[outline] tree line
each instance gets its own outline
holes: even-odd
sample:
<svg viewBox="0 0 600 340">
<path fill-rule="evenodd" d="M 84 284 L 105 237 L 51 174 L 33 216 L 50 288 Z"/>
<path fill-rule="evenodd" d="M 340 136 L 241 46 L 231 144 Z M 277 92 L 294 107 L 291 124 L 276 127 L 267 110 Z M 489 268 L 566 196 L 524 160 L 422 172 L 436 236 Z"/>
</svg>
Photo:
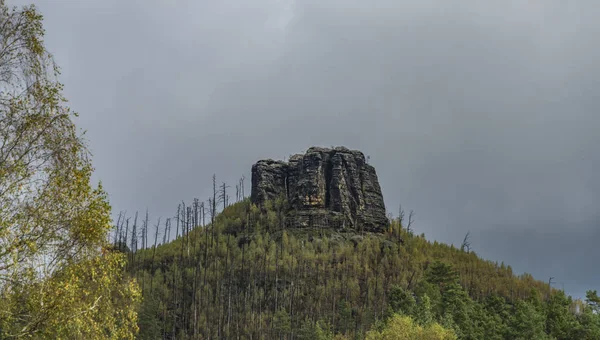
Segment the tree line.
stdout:
<svg viewBox="0 0 600 340">
<path fill-rule="evenodd" d="M 284 198 L 266 202 L 262 208 L 243 198 L 233 205 L 224 205 L 221 214 L 211 215 L 209 223 L 194 226 L 194 205 L 182 215 L 183 203 L 178 210 L 184 232 L 170 242 L 138 250 L 129 269 L 141 284 L 144 297 L 139 316 L 140 339 L 209 339 L 232 338 L 265 339 L 366 338 L 378 338 L 393 329 L 395 323 L 410 323 L 416 332 L 428 333 L 430 328 L 435 336 L 455 336 L 459 339 L 595 339 L 600 329 L 598 316 L 593 312 L 595 295 L 590 292 L 587 301 L 576 301 L 529 274 L 515 275 L 510 266 L 480 259 L 472 249 L 467 235 L 460 248 L 428 240 L 414 233 L 414 214 L 405 222 L 403 210 L 382 235 L 355 231 L 337 232 L 332 229 L 291 229 L 283 221 L 288 204 Z"/>
</svg>

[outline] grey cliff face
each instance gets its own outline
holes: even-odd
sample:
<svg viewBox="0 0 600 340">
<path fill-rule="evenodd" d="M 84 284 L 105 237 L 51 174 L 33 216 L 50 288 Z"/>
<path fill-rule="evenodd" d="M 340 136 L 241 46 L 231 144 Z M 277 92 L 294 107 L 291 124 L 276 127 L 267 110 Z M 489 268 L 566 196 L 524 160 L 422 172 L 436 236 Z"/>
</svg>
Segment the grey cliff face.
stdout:
<svg viewBox="0 0 600 340">
<path fill-rule="evenodd" d="M 379 232 L 384 230 L 388 222 L 381 190 L 374 167 L 366 163 L 362 152 L 339 147 L 333 149 L 310 147 L 304 155 L 300 154 L 290 157 L 289 162 L 262 160 L 252 166 L 252 188 L 251 199 L 254 204 L 261 205 L 267 200 L 273 200 L 279 197 L 286 197 L 290 210 L 286 217 L 287 226 L 300 228 L 305 227 L 349 229 Z"/>
</svg>

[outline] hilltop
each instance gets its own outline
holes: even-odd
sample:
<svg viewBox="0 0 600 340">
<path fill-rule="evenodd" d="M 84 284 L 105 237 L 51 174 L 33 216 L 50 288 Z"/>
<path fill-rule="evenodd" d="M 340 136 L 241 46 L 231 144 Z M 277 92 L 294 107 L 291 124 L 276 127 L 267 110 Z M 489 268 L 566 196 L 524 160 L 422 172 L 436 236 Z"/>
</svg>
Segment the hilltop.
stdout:
<svg viewBox="0 0 600 340">
<path fill-rule="evenodd" d="M 376 213 L 365 207 L 380 207 L 379 198 L 372 195 L 379 187 L 374 169 L 366 164 L 361 153 L 340 148 L 332 149 L 311 148 L 306 154 L 292 157 L 289 162 L 259 161 L 253 166 L 252 193 L 250 198 L 237 197 L 239 201 L 228 206 L 225 199 L 223 212 L 216 214 L 216 199 L 209 203 L 210 222 L 203 226 L 204 210 L 198 201 L 190 207 L 181 206 L 176 219 L 177 235 L 174 241 L 133 252 L 121 247 L 129 256 L 128 270 L 141 283 L 144 299 L 140 312 L 140 335 L 142 339 L 173 338 L 324 339 L 381 338 L 398 327 L 411 330 L 426 339 L 600 339 L 600 318 L 593 312 L 597 295 L 590 293 L 587 304 L 576 301 L 527 274 L 515 275 L 510 265 L 481 259 L 475 252 L 428 240 L 409 229 L 401 213 L 400 218 L 373 224 Z M 326 220 L 311 224 L 298 223 L 298 216 L 309 216 L 314 213 L 320 216 L 341 216 L 341 224 L 328 225 Z M 164 231 L 170 233 L 172 225 L 168 221 Z"/>
<path fill-rule="evenodd" d="M 357 150 L 350 150 L 344 147 L 329 148 L 311 147 L 305 153 L 291 156 L 288 162 L 268 160 L 261 160 L 252 166 L 252 190 L 251 199 L 254 204 L 262 207 L 266 201 L 282 199 L 287 202 L 284 222 L 287 227 L 302 228 L 333 228 L 341 230 L 360 230 L 382 232 L 388 224 L 383 197 L 375 169 L 367 163 L 363 153 Z"/>
</svg>

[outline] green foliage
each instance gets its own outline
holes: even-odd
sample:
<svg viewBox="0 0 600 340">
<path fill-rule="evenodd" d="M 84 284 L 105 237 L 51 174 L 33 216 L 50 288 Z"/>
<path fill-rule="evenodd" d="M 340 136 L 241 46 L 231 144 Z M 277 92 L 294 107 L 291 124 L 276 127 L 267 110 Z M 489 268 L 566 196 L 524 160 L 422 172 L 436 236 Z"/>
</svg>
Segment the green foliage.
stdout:
<svg viewBox="0 0 600 340">
<path fill-rule="evenodd" d="M 557 339 L 573 339 L 572 334 L 577 325 L 575 315 L 568 309 L 573 302 L 561 291 L 552 294 L 546 305 L 546 332 Z"/>
<path fill-rule="evenodd" d="M 424 294 L 420 299 L 418 304 L 416 306 L 414 316 L 416 321 L 421 325 L 426 326 L 430 324 L 433 320 L 433 316 L 431 304 L 431 300 L 427 294 Z"/>
<path fill-rule="evenodd" d="M 545 318 L 543 312 L 535 302 L 531 301 L 520 300 L 516 302 L 514 309 L 514 313 L 509 325 L 510 332 L 509 333 L 509 337 L 513 339 L 517 339 L 521 340 L 530 339 L 536 340 L 549 339 L 549 337 L 545 332 Z"/>
<path fill-rule="evenodd" d="M 144 295 L 160 301 L 160 311 L 154 313 L 165 337 L 204 338 L 212 337 L 329 339 L 343 337 L 357 339 L 387 336 L 397 325 L 390 328 L 390 320 L 399 316 L 408 317 L 413 328 L 463 339 L 542 339 L 580 334 L 589 337 L 595 334 L 597 315 L 588 312 L 576 317 L 571 311 L 571 302 L 529 275 L 515 276 L 509 266 L 479 259 L 473 252 L 467 253 L 443 244 L 427 241 L 421 236 L 413 236 L 394 226 L 385 234 L 353 233 L 338 233 L 332 230 L 282 229 L 281 216 L 274 210 L 261 210 L 246 200 L 228 207 L 216 218 L 215 224 L 193 229 L 190 233 L 170 243 L 158 246 L 152 263 L 152 249 L 135 253 L 135 266 L 130 269 L 143 284 Z M 406 318 L 394 322 L 402 326 L 408 322 Z"/>
<path fill-rule="evenodd" d="M 455 272 L 450 264 L 436 260 L 428 269 L 426 273 L 425 280 L 431 284 L 438 285 L 441 291 L 445 290 L 447 286 L 452 285 L 457 283 L 459 278 L 458 274 Z"/>
<path fill-rule="evenodd" d="M 416 302 L 411 292 L 409 292 L 397 285 L 392 285 L 390 289 L 389 298 L 389 305 L 394 313 L 404 314 L 409 315 L 413 314 L 413 310 L 414 310 L 416 306 Z"/>
<path fill-rule="evenodd" d="M 303 340 L 330 340 L 334 338 L 334 334 L 331 329 L 331 326 L 327 322 L 319 321 L 315 322 L 310 319 L 307 316 L 297 333 L 298 339 Z"/>
<path fill-rule="evenodd" d="M 277 337 L 281 337 L 288 334 L 291 330 L 291 326 L 289 313 L 282 309 L 274 313 L 273 322 L 273 330 Z"/>
<path fill-rule="evenodd" d="M 579 325 L 573 333 L 575 339 L 589 340 L 594 339 L 600 339 L 600 318 L 597 313 L 593 312 L 593 308 L 588 307 L 584 307 L 580 315 L 577 317 Z"/>
<path fill-rule="evenodd" d="M 453 330 L 445 328 L 436 323 L 430 324 L 426 326 L 421 326 L 414 321 L 410 316 L 403 316 L 396 314 L 391 317 L 386 327 L 381 331 L 369 331 L 366 336 L 366 340 L 450 340 L 458 339 Z"/>
<path fill-rule="evenodd" d="M 590 308 L 594 311 L 598 313 L 600 313 L 600 298 L 597 294 L 597 290 L 590 290 L 586 292 L 586 301 Z"/>
<path fill-rule="evenodd" d="M 110 229 L 110 205 L 101 184 L 94 188 L 90 180 L 93 169 L 87 148 L 73 121 L 76 114 L 69 109 L 62 94 L 62 84 L 57 80 L 59 73 L 50 53 L 45 49 L 42 16 L 33 5 L 12 9 L 0 0 L 0 137 L 0 338 L 105 339 L 132 339 L 137 331 L 137 317 L 135 309 L 140 297 L 135 282 L 124 277 L 124 255 L 106 249 L 106 238 Z"/>
<path fill-rule="evenodd" d="M 147 296 L 138 313 L 138 323 L 140 331 L 137 338 L 140 339 L 158 339 L 162 337 L 162 329 L 160 321 L 161 305 L 159 300 L 152 296 Z"/>
<path fill-rule="evenodd" d="M 138 328 L 136 308 L 141 296 L 136 283 L 123 277 L 125 261 L 123 254 L 109 252 L 101 256 L 94 256 L 71 263 L 54 272 L 51 276 L 37 282 L 19 283 L 4 286 L 0 308 L 0 328 L 2 336 L 8 338 L 28 337 L 46 339 L 132 339 Z"/>
</svg>

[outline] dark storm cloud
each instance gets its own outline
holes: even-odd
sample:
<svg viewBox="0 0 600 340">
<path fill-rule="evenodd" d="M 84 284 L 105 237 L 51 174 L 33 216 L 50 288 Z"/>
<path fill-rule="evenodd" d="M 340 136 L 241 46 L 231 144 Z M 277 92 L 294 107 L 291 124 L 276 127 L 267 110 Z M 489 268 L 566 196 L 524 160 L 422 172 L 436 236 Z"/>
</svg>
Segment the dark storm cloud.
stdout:
<svg viewBox="0 0 600 340">
<path fill-rule="evenodd" d="M 45 16 L 47 44 L 62 67 L 66 93 L 74 109 L 81 113 L 80 126 L 86 129 L 95 158 L 96 178 L 102 180 L 115 210 L 149 210 L 154 217 L 171 215 L 178 201 L 208 196 L 211 174 L 230 184 L 249 171 L 251 164 L 259 158 L 282 158 L 313 145 L 343 145 L 365 151 L 378 172 L 389 211 L 396 214 L 398 203 L 417 212 L 416 230 L 432 238 L 457 244 L 470 229 L 475 250 L 484 257 L 511 264 L 516 272 L 528 271 L 543 280 L 552 275 L 572 294 L 581 295 L 586 288 L 598 289 L 599 276 L 588 269 L 598 256 L 600 185 L 596 172 L 600 165 L 600 143 L 599 52 L 596 41 L 600 26 L 595 17 L 600 5 L 592 1 L 307 1 L 178 1 L 47 1 L 36 1 Z"/>
</svg>

